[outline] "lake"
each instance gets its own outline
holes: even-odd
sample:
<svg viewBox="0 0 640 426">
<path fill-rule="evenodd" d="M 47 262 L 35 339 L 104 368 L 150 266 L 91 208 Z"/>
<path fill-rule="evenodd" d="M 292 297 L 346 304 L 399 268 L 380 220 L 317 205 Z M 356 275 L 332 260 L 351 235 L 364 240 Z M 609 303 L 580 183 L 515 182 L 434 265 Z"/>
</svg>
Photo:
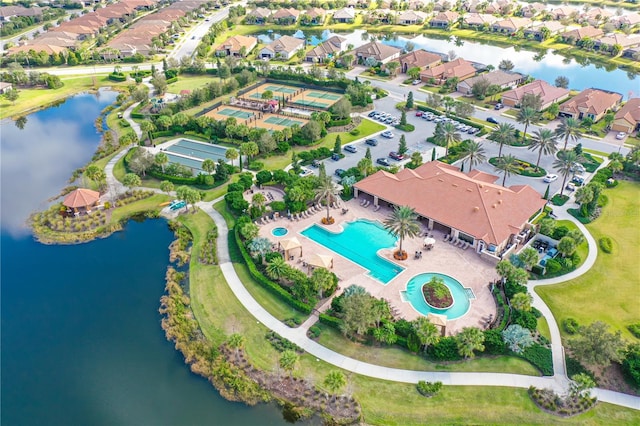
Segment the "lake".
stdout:
<svg viewBox="0 0 640 426">
<path fill-rule="evenodd" d="M 335 35 L 346 38 L 348 44 L 358 47 L 368 42 L 372 36 L 381 37 L 380 41 L 385 44 L 404 48 L 410 40 L 416 48 L 446 54 L 452 51 L 459 57 L 475 62 L 497 67 L 501 60 L 506 59 L 511 60 L 515 66 L 514 70 L 546 81 L 552 84 L 557 77 L 562 75 L 568 77 L 571 89 L 581 90 L 592 87 L 618 92 L 627 99 L 631 92 L 635 96 L 640 95 L 640 78 L 636 77 L 631 79 L 627 72 L 613 66 L 608 70 L 601 64 L 588 64 L 582 65 L 575 60 L 550 52 L 543 55 L 513 46 L 507 48 L 463 40 L 439 39 L 422 35 L 392 35 L 370 34 L 363 30 L 356 30 L 350 33 L 334 33 L 328 30 L 322 32 L 310 30 L 298 32 L 262 33 L 253 34 L 263 43 L 267 43 L 285 34 L 307 39 L 308 44 L 315 46 Z"/>
<path fill-rule="evenodd" d="M 251 407 L 224 400 L 206 380 L 192 374 L 181 356 L 165 338 L 160 326 L 159 300 L 164 292 L 164 279 L 172 236 L 165 220 L 130 221 L 124 230 L 104 239 L 81 245 L 43 245 L 35 241 L 24 224 L 30 211 L 47 205 L 46 199 L 60 191 L 74 169 L 87 163 L 100 140 L 92 125 L 100 110 L 115 98 L 114 92 L 102 92 L 100 96 L 82 95 L 69 99 L 61 105 L 29 115 L 24 129 L 20 130 L 9 121 L 3 121 L 0 150 L 2 181 L 1 201 L 2 205 L 1 261 L 2 383 L 0 423 L 4 425 L 285 425 L 278 407 L 272 403 Z"/>
</svg>

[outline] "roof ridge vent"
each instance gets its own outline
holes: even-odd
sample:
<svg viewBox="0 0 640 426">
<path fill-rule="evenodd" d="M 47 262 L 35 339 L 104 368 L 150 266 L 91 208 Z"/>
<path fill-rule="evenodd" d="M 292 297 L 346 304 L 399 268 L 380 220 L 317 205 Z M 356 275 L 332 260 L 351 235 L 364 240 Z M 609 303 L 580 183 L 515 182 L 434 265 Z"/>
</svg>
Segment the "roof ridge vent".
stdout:
<svg viewBox="0 0 640 426">
<path fill-rule="evenodd" d="M 438 178 L 439 183 L 440 182 L 444 182 L 444 179 L 440 178 Z"/>
<path fill-rule="evenodd" d="M 457 183 L 453 183 L 452 186 L 454 187 L 458 187 L 458 184 Z"/>
<path fill-rule="evenodd" d="M 479 207 L 478 206 L 474 206 L 473 210 L 474 212 L 478 212 L 479 211 Z"/>
<path fill-rule="evenodd" d="M 468 192 L 472 192 L 474 191 L 470 188 L 466 188 L 466 191 Z"/>
</svg>

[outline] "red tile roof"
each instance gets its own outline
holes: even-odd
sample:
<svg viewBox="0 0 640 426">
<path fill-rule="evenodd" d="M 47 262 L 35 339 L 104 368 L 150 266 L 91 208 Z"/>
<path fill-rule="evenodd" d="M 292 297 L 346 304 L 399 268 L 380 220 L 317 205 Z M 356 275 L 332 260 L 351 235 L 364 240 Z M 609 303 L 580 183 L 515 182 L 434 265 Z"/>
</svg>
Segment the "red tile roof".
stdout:
<svg viewBox="0 0 640 426">
<path fill-rule="evenodd" d="M 84 188 L 80 188 L 75 190 L 70 193 L 64 198 L 63 205 L 73 208 L 84 207 L 90 206 L 94 204 L 99 200 L 100 196 L 99 192 Z"/>
</svg>

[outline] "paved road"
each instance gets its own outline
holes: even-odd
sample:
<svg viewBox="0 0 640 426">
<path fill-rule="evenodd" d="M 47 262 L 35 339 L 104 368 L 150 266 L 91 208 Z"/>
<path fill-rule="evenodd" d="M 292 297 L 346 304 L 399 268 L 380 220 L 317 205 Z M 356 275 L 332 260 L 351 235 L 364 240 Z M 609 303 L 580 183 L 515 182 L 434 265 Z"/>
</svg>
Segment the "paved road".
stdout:
<svg viewBox="0 0 640 426">
<path fill-rule="evenodd" d="M 212 25 L 227 18 L 229 11 L 227 7 L 214 14 L 207 17 L 207 19 L 198 24 L 187 32 L 180 40 L 168 56 L 170 58 L 179 60 L 186 56 L 191 57 L 194 53 L 203 36 L 206 35 Z"/>
</svg>

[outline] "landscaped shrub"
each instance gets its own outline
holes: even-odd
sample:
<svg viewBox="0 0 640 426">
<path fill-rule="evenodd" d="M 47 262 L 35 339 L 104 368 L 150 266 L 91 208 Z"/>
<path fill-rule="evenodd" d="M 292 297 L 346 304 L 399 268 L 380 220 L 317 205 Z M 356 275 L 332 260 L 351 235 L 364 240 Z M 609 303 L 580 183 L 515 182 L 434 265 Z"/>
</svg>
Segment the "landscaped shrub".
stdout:
<svg viewBox="0 0 640 426">
<path fill-rule="evenodd" d="M 554 374 L 553 369 L 553 363 L 551 350 L 538 344 L 534 344 L 523 351 L 519 356 L 525 359 L 540 370 L 541 373 L 545 376 L 551 376 Z"/>
<path fill-rule="evenodd" d="M 417 385 L 417 389 L 420 394 L 426 397 L 430 397 L 438 393 L 442 388 L 442 382 L 433 382 L 419 381 Z"/>
<path fill-rule="evenodd" d="M 343 321 L 339 318 L 325 314 L 320 314 L 319 317 L 320 322 L 324 324 L 328 325 L 336 329 L 336 330 L 340 330 L 340 327 Z"/>
<path fill-rule="evenodd" d="M 567 377 L 572 377 L 577 374 L 585 374 L 591 377 L 595 382 L 595 378 L 593 373 L 588 370 L 577 360 L 565 354 L 565 361 L 567 373 Z"/>
<path fill-rule="evenodd" d="M 571 335 L 573 335 L 577 333 L 579 328 L 579 324 L 575 318 L 569 317 L 562 321 L 562 325 L 565 332 Z"/>
<path fill-rule="evenodd" d="M 599 245 L 602 251 L 609 254 L 612 252 L 613 248 L 613 243 L 610 237 L 603 237 L 599 239 Z"/>
<path fill-rule="evenodd" d="M 550 200 L 552 202 L 551 203 L 557 206 L 561 206 L 564 205 L 569 198 L 567 195 L 563 195 L 557 194 Z"/>
<path fill-rule="evenodd" d="M 360 130 L 356 128 L 353 129 L 348 133 L 353 136 L 358 136 L 360 134 Z"/>
<path fill-rule="evenodd" d="M 256 171 L 262 170 L 264 167 L 264 163 L 263 163 L 259 161 L 253 161 L 248 165 L 249 170 Z"/>
<path fill-rule="evenodd" d="M 304 350 L 292 342 L 273 331 L 270 331 L 266 333 L 265 337 L 274 348 L 279 352 L 283 352 L 287 350 L 291 350 L 301 354 L 304 353 Z"/>
<path fill-rule="evenodd" d="M 557 260 L 553 259 L 548 259 L 545 266 L 546 268 L 546 273 L 549 274 L 556 274 L 562 270 L 562 265 Z"/>
<path fill-rule="evenodd" d="M 512 324 L 517 324 L 523 327 L 528 329 L 533 332 L 535 332 L 537 325 L 537 318 L 533 311 L 525 311 L 516 309 L 512 309 L 511 314 L 511 320 Z"/>
<path fill-rule="evenodd" d="M 627 328 L 631 333 L 633 335 L 637 338 L 640 338 L 640 323 L 635 323 L 627 326 Z"/>
<path fill-rule="evenodd" d="M 559 241 L 569 233 L 569 231 L 568 227 L 563 225 L 564 226 L 559 226 L 554 229 L 553 233 L 552 238 Z"/>
<path fill-rule="evenodd" d="M 318 338 L 321 334 L 322 331 L 320 327 L 316 325 L 312 325 L 308 330 L 308 336 L 313 339 Z"/>
<path fill-rule="evenodd" d="M 544 267 L 540 265 L 534 265 L 532 268 L 531 272 L 534 274 L 541 276 L 544 275 L 545 271 Z"/>
<path fill-rule="evenodd" d="M 506 353 L 506 346 L 502 334 L 499 330 L 496 329 L 484 330 L 484 337 L 485 335 L 484 344 L 485 348 L 484 353 L 491 355 L 498 355 Z"/>
<path fill-rule="evenodd" d="M 631 344 L 628 348 L 626 352 L 625 357 L 622 364 L 623 372 L 632 385 L 636 387 L 636 388 L 640 388 L 640 345 L 636 344 Z"/>
<path fill-rule="evenodd" d="M 449 361 L 462 359 L 458 351 L 456 337 L 448 336 L 440 339 L 436 344 L 429 347 L 427 351 L 428 355 L 435 360 L 442 361 Z"/>
<path fill-rule="evenodd" d="M 413 327 L 412 323 L 404 319 L 400 319 L 394 323 L 395 331 L 399 336 L 408 337 L 413 331 Z"/>
</svg>

